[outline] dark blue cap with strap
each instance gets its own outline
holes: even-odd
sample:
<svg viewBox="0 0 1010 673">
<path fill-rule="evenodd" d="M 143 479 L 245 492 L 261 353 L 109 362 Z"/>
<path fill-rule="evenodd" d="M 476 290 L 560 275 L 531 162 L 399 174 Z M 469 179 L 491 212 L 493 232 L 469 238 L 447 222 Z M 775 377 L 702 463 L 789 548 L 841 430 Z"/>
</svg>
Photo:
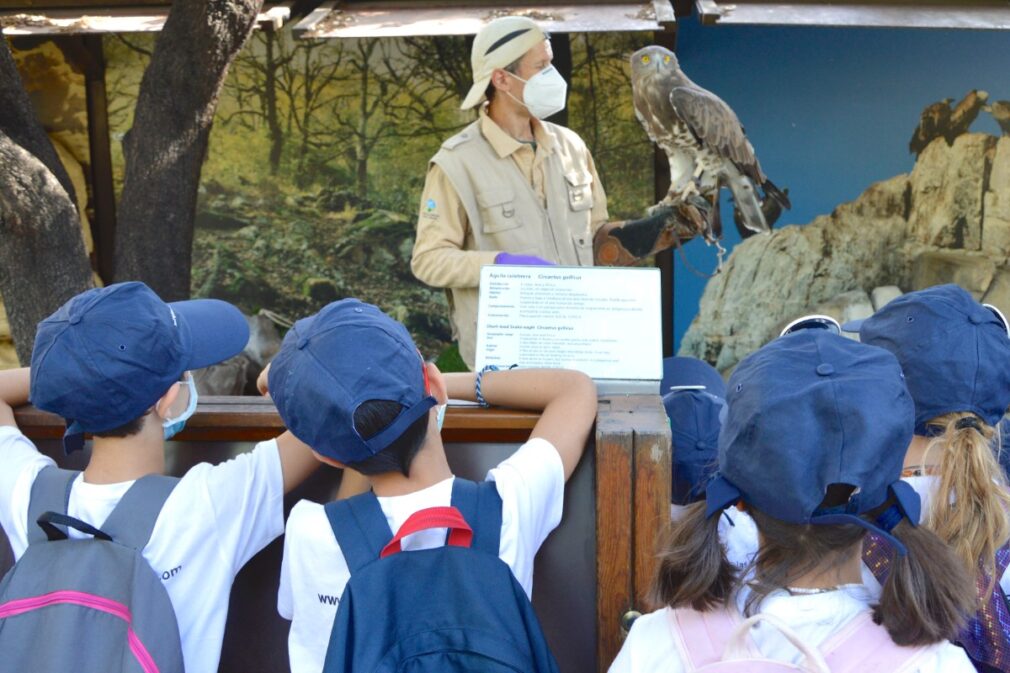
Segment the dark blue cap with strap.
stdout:
<svg viewBox="0 0 1010 673">
<path fill-rule="evenodd" d="M 903 517 L 917 525 L 920 503 L 913 488 L 899 480 L 905 452 L 912 436 L 914 408 L 897 361 L 889 352 L 821 330 L 803 330 L 776 339 L 741 362 L 728 382 L 728 415 L 720 437 L 719 471 L 706 488 L 708 516 L 741 501 L 783 522 L 801 524 L 855 524 L 886 536 L 902 555 L 906 549 L 889 532 Z M 829 487 L 836 484 L 853 487 L 848 502 L 836 507 L 822 507 Z M 865 516 L 890 502 L 890 506 L 872 521 Z"/>
</svg>

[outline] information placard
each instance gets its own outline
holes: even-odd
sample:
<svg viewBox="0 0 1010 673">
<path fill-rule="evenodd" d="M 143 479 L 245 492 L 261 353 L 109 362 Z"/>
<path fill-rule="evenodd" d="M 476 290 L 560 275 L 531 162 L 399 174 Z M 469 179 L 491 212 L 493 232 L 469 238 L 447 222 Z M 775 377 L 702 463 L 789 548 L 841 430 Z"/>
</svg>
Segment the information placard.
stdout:
<svg viewBox="0 0 1010 673">
<path fill-rule="evenodd" d="M 487 365 L 508 366 L 516 363 L 523 367 L 563 367 L 583 371 L 594 379 L 639 380 L 659 381 L 662 377 L 661 272 L 653 268 L 525 266 L 483 266 L 481 273 L 478 315 L 476 365 L 478 369 Z"/>
</svg>

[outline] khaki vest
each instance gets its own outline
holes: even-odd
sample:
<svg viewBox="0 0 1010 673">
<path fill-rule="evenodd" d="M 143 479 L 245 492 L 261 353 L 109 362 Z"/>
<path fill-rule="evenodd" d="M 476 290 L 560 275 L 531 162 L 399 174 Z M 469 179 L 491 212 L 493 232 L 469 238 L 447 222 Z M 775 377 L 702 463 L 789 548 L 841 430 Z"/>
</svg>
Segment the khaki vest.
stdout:
<svg viewBox="0 0 1010 673">
<path fill-rule="evenodd" d="M 591 173 L 588 168 L 588 151 L 578 136 L 563 127 L 542 121 L 544 128 L 555 137 L 555 149 L 544 161 L 546 208 L 511 156 L 501 158 L 479 130 L 479 119 L 445 142 L 431 161 L 441 168 L 455 189 L 465 209 L 469 222 L 463 250 L 495 250 L 537 256 L 565 266 L 593 266 L 593 237 L 591 217 L 593 202 Z M 475 358 L 478 288 L 449 288 L 448 293 L 453 334 L 458 341 L 463 360 L 472 370 Z"/>
</svg>

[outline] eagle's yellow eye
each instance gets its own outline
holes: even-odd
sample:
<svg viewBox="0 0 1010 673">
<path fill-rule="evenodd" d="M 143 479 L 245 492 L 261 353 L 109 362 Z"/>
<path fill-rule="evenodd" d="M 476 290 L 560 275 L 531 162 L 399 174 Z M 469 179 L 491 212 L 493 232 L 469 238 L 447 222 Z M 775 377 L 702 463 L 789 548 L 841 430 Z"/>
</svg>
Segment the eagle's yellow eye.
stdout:
<svg viewBox="0 0 1010 673">
<path fill-rule="evenodd" d="M 643 64 L 647 64 L 650 62 L 650 58 L 648 55 L 644 55 L 640 58 Z"/>
<path fill-rule="evenodd" d="M 664 55 L 663 60 L 664 63 L 669 63 L 670 60 L 670 56 L 668 55 Z"/>
</svg>

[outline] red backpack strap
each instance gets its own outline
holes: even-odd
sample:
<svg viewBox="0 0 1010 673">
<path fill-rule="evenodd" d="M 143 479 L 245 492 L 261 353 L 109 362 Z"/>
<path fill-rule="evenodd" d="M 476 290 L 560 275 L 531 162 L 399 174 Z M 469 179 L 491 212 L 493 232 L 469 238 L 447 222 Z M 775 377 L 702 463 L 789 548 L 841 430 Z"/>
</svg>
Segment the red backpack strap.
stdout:
<svg viewBox="0 0 1010 673">
<path fill-rule="evenodd" d="M 407 536 L 420 531 L 437 528 L 449 528 L 447 544 L 451 546 L 470 547 L 473 539 L 473 531 L 464 519 L 459 510 L 454 507 L 432 507 L 415 512 L 404 522 L 390 542 L 385 545 L 380 554 L 380 559 L 401 551 L 401 540 Z"/>
<path fill-rule="evenodd" d="M 896 673 L 909 670 L 930 654 L 930 647 L 904 647 L 894 643 L 885 627 L 874 622 L 870 610 L 856 616 L 821 644 L 820 649 L 832 673 Z"/>
<path fill-rule="evenodd" d="M 686 608 L 667 610 L 669 627 L 677 648 L 683 656 L 687 671 L 693 671 L 705 665 L 720 661 L 723 656 L 727 642 L 741 620 L 735 609 L 723 608 L 713 611 L 701 612 Z"/>
</svg>

